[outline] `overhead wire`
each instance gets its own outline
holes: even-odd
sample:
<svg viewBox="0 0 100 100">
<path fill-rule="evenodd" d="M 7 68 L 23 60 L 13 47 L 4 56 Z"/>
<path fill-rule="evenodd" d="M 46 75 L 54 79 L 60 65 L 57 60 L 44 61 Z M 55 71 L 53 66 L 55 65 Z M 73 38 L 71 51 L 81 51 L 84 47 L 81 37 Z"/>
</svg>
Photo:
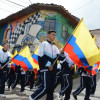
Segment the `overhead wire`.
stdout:
<svg viewBox="0 0 100 100">
<path fill-rule="evenodd" d="M 5 8 L 8 9 L 6 10 L 11 9 L 17 10 L 15 9 L 21 9 L 17 7 L 19 6 L 15 5 L 14 5 L 3 0 L 0 0 L 0 6 L 1 8 Z M 8 7 L 9 7 L 10 8 L 8 8 Z M 22 7 L 21 6 L 21 8 L 22 8 Z M 14 12 L 15 12 L 15 11 L 14 10 Z"/>
<path fill-rule="evenodd" d="M 4 10 L 8 12 L 12 13 L 14 13 L 6 9 L 0 7 L 0 9 Z"/>
<path fill-rule="evenodd" d="M 28 1 L 32 4 L 31 0 Z"/>
<path fill-rule="evenodd" d="M 81 9 L 82 8 L 86 6 L 95 0 L 92 0 L 90 1 L 78 8 L 70 12 L 74 12 Z"/>
<path fill-rule="evenodd" d="M 17 3 L 10 1 L 10 0 L 6 0 L 4 1 L 4 0 L 0 0 L 0 2 L 1 2 L 7 5 L 6 8 L 7 8 L 7 6 L 9 7 L 15 9 L 15 8 L 18 8 L 18 6 L 21 7 L 21 8 L 24 7 L 25 8 L 26 7 Z M 6 12 L 14 13 L 14 12 L 12 12 L 11 10 L 5 9 L 5 7 L 2 7 L 2 5 L 0 7 L 1 10 L 5 10 Z M 9 2 L 9 4 L 7 2 Z M 14 4 L 13 6 L 12 4 Z M 16 5 L 17 7 L 15 7 Z M 0 4 L 1 4 L 1 3 Z"/>
<path fill-rule="evenodd" d="M 9 0 L 4 0 L 7 1 L 16 5 L 17 5 L 21 7 L 26 7 L 22 5 L 15 2 L 13 2 Z"/>
<path fill-rule="evenodd" d="M 18 0 L 24 3 L 25 4 L 30 4 L 28 0 L 28 2 L 25 2 L 25 0 Z"/>
</svg>

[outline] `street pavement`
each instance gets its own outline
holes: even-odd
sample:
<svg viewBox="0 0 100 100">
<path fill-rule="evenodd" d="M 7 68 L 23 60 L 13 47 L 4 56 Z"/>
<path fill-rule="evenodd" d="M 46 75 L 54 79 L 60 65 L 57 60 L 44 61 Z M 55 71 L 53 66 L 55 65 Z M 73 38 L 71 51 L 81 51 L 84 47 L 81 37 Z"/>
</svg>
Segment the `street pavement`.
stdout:
<svg viewBox="0 0 100 100">
<path fill-rule="evenodd" d="M 13 93 L 10 93 L 7 89 L 7 85 L 5 91 L 6 98 L 0 98 L 0 100 L 29 100 L 29 95 L 31 95 L 37 88 L 34 89 L 34 91 L 30 91 L 29 87 L 26 87 L 25 90 L 26 95 L 20 95 L 19 93 L 20 89 L 20 85 L 17 85 Z M 97 76 L 97 86 L 96 90 L 95 95 L 94 97 L 90 97 L 91 100 L 100 100 L 100 73 L 98 73 Z M 73 88 L 72 92 L 76 90 L 80 83 L 80 78 L 76 78 L 78 79 L 74 79 L 73 84 Z M 58 98 L 58 94 L 60 90 L 60 86 L 59 84 L 55 90 L 55 93 L 53 93 L 57 95 L 54 95 L 54 100 L 60 100 Z M 78 100 L 84 100 L 85 90 L 84 90 L 77 96 Z M 46 95 L 40 99 L 38 100 L 46 100 Z M 71 96 L 70 100 L 74 100 L 73 95 L 72 97 L 72 93 Z"/>
</svg>

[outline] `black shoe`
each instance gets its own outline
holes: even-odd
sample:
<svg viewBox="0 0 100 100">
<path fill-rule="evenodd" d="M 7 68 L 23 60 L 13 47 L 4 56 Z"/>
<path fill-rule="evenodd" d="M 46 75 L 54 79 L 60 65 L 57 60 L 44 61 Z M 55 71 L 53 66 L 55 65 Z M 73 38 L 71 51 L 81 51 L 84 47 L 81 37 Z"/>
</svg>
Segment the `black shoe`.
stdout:
<svg viewBox="0 0 100 100">
<path fill-rule="evenodd" d="M 86 100 L 92 100 L 90 99 L 83 99 Z"/>
<path fill-rule="evenodd" d="M 77 96 L 76 95 L 75 96 L 73 92 L 73 96 L 75 100 L 77 100 Z"/>
</svg>

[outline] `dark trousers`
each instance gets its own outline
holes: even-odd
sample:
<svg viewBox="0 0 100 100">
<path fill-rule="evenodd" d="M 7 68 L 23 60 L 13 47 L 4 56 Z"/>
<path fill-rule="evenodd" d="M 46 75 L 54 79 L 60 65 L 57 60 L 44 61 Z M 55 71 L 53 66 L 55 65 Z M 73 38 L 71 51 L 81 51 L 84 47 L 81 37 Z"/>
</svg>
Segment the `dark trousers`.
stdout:
<svg viewBox="0 0 100 100">
<path fill-rule="evenodd" d="M 70 99 L 70 95 L 72 90 L 73 82 L 73 75 L 67 75 L 66 80 L 67 78 L 66 82 L 68 83 L 64 86 L 67 86 L 65 92 L 65 96 L 64 100 L 69 100 Z"/>
<path fill-rule="evenodd" d="M 13 84 L 12 85 L 12 89 L 14 89 L 18 83 L 21 78 L 21 88 L 20 92 L 24 91 L 25 87 L 25 74 L 21 74 L 21 75 L 16 74 L 16 78 Z"/>
<path fill-rule="evenodd" d="M 80 84 L 79 88 L 75 91 L 73 93 L 74 95 L 78 95 L 85 87 L 86 89 L 86 91 L 84 100 L 88 100 L 90 95 L 91 83 L 91 78 L 86 76 L 81 76 Z"/>
<path fill-rule="evenodd" d="M 90 94 L 94 94 L 96 89 L 96 75 L 95 75 L 91 77 L 91 87 Z"/>
<path fill-rule="evenodd" d="M 64 86 L 61 90 L 59 94 L 62 95 L 66 94 L 65 95 L 65 96 L 64 100 L 69 100 L 70 99 L 70 95 L 72 90 L 73 80 L 73 76 L 68 74 L 64 74 L 66 75 L 63 75 L 64 83 L 63 87 Z"/>
<path fill-rule="evenodd" d="M 9 74 L 8 77 L 8 88 L 10 88 L 10 87 L 14 82 L 15 78 L 15 74 Z"/>
<path fill-rule="evenodd" d="M 37 77 L 37 82 L 36 80 L 35 86 L 36 86 L 40 85 L 41 81 L 41 76 L 39 74 Z"/>
<path fill-rule="evenodd" d="M 27 80 L 25 84 L 25 86 L 26 86 L 30 84 L 30 89 L 32 89 L 34 84 L 34 77 L 31 75 L 27 75 Z"/>
<path fill-rule="evenodd" d="M 62 75 L 60 76 L 56 76 L 55 83 L 55 85 L 54 90 L 60 82 L 61 85 L 61 90 L 64 86 L 64 80 Z"/>
<path fill-rule="evenodd" d="M 0 73 L 0 94 L 4 94 L 5 86 L 6 76 L 6 72 L 2 72 L 4 73 Z"/>
<path fill-rule="evenodd" d="M 41 83 L 39 87 L 31 96 L 34 100 L 37 100 L 46 94 L 47 94 L 47 96 L 46 100 L 53 100 L 53 97 L 54 85 L 56 73 L 55 72 L 51 72 L 47 71 L 45 72 L 41 72 Z"/>
</svg>

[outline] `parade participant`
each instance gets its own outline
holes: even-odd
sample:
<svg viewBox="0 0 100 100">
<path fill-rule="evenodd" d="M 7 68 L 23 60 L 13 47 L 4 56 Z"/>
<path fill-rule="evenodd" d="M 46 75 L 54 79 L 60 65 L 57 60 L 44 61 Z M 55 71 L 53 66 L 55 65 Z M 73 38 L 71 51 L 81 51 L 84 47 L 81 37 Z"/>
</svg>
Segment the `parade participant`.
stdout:
<svg viewBox="0 0 100 100">
<path fill-rule="evenodd" d="M 70 95 L 72 90 L 73 83 L 74 69 L 74 63 L 70 58 L 66 52 L 65 51 L 65 56 L 66 58 L 62 61 L 60 61 L 61 67 L 62 71 L 61 69 L 63 75 L 64 83 L 64 84 L 59 94 L 60 96 L 60 98 L 65 95 L 64 100 L 69 100 L 70 99 Z"/>
<path fill-rule="evenodd" d="M 0 49 L 0 97 L 7 97 L 4 95 L 5 85 L 6 78 L 7 70 L 8 68 L 6 67 L 10 66 L 8 64 L 10 63 L 8 63 L 11 59 L 11 55 L 9 51 L 8 53 L 9 45 L 7 41 L 5 43 L 4 41 L 3 48 L 4 49 Z M 3 66 L 6 64 L 6 65 L 4 68 Z"/>
<path fill-rule="evenodd" d="M 8 91 L 9 89 L 11 93 L 12 91 L 11 85 L 14 83 L 15 77 L 15 72 L 13 68 L 12 67 L 9 69 L 8 76 Z"/>
<path fill-rule="evenodd" d="M 63 73 L 62 75 L 61 69 L 61 65 L 59 64 L 58 63 L 57 68 L 56 78 L 55 85 L 55 89 L 60 82 L 61 86 L 61 90 L 63 88 L 64 84 Z"/>
<path fill-rule="evenodd" d="M 46 94 L 47 94 L 46 100 L 53 100 L 54 85 L 56 76 L 57 62 L 53 65 L 54 62 L 59 54 L 59 52 L 58 48 L 54 45 L 53 41 L 54 41 L 56 36 L 56 32 L 54 31 L 49 31 L 47 34 L 48 40 L 41 43 L 39 48 L 38 55 L 39 64 L 41 76 L 41 84 L 37 90 L 30 96 L 29 97 L 30 100 L 37 100 Z M 62 59 L 63 61 L 64 57 L 64 54 L 61 54 L 62 55 L 58 58 L 61 60 Z M 63 53 L 63 51 L 61 52 Z"/>
<path fill-rule="evenodd" d="M 27 72 L 27 82 L 26 80 L 25 86 L 30 85 L 30 90 L 32 90 L 34 85 L 34 81 L 35 73 L 33 69 L 31 69 L 31 70 Z"/>
<path fill-rule="evenodd" d="M 15 68 L 15 73 L 16 77 L 14 83 L 12 85 L 12 92 L 13 92 L 15 88 L 19 81 L 20 79 L 21 81 L 21 89 L 19 93 L 19 94 L 24 95 L 25 95 L 25 91 L 24 93 L 25 87 L 25 79 L 26 75 L 25 77 L 26 73 L 23 68 L 19 65 L 16 65 Z"/>
<path fill-rule="evenodd" d="M 61 84 L 61 88 L 60 91 L 64 86 L 64 82 L 63 75 L 61 71 L 61 67 L 60 62 L 57 66 L 57 70 L 56 74 L 55 85 L 54 89 L 56 89 L 56 87 L 60 84 Z M 59 97 L 58 93 L 55 93 L 55 90 L 54 92 L 54 97 Z M 60 99 L 61 99 L 61 98 L 60 97 Z"/>
<path fill-rule="evenodd" d="M 88 72 L 85 71 L 83 66 L 78 69 L 78 74 L 81 76 L 80 85 L 77 89 L 77 90 L 73 92 L 73 96 L 75 100 L 77 100 L 77 96 L 85 87 L 86 89 L 86 91 L 84 100 L 91 100 L 89 99 L 90 95 L 91 83 L 91 77 L 88 73 Z"/>
<path fill-rule="evenodd" d="M 91 96 L 95 96 L 96 86 L 96 75 L 95 75 L 91 77 L 91 85 L 90 94 Z"/>
</svg>

